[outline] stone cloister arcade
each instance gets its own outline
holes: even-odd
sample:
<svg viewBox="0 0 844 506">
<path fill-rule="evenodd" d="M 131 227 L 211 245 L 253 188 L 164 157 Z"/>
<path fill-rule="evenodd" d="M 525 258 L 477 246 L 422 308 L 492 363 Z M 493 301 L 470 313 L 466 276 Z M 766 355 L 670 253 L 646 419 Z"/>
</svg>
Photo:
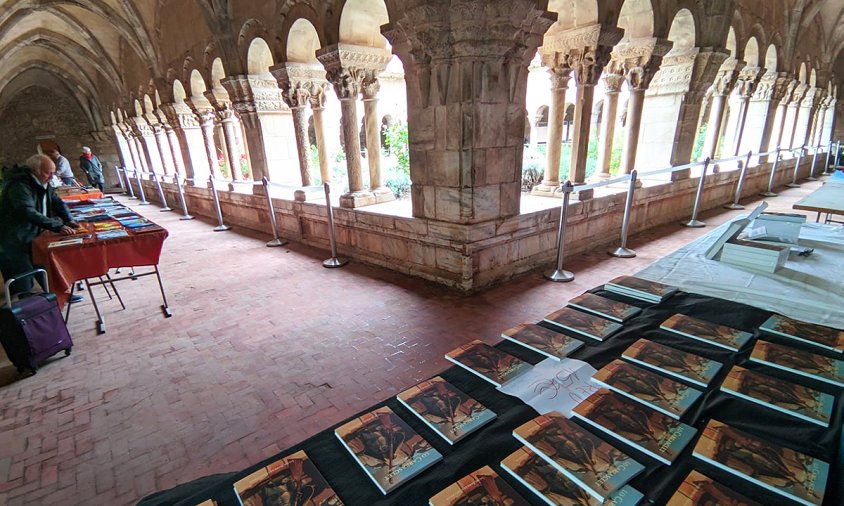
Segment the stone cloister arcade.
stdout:
<svg viewBox="0 0 844 506">
<path fill-rule="evenodd" d="M 177 198 L 171 175 L 179 174 L 191 213 L 213 217 L 214 209 L 207 185 L 209 176 L 231 181 L 219 196 L 228 223 L 265 232 L 270 231 L 260 179 L 268 178 L 282 235 L 310 244 L 327 246 L 325 206 L 313 185 L 331 180 L 335 152 L 345 160 L 337 221 L 340 251 L 359 259 L 469 291 L 545 264 L 555 255 L 560 183 L 568 178 L 577 185 L 625 173 L 683 165 L 698 159 L 827 144 L 836 137 L 837 77 L 844 69 L 844 20 L 838 3 L 807 0 L 748 1 L 632 0 L 385 0 L 285 1 L 165 0 L 132 3 L 124 0 L 10 0 L 0 13 L 0 119 L 4 157 L 23 157 L 52 132 L 66 145 L 92 145 L 106 161 L 141 171 L 141 183 L 154 195 L 150 173 L 160 174 L 167 199 Z M 569 252 L 584 251 L 617 236 L 624 195 L 611 188 L 578 192 L 570 213 Z M 634 207 L 634 231 L 686 217 L 700 171 L 686 170 L 646 179 Z M 410 200 L 397 202 L 383 180 L 382 127 L 390 117 L 407 120 L 411 183 Z M 738 175 L 732 164 L 708 176 L 705 207 L 731 202 Z M 748 193 L 765 187 L 773 156 L 754 156 L 745 184 Z M 527 194 L 522 191 L 525 149 L 541 153 L 542 179 Z M 63 119 L 15 127 L 35 113 L 49 115 L 51 101 Z"/>
</svg>

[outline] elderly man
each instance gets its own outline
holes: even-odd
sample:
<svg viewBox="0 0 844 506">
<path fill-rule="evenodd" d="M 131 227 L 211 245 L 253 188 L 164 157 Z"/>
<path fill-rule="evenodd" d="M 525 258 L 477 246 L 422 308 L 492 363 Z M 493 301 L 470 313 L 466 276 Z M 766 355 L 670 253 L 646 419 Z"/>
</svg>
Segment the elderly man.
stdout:
<svg viewBox="0 0 844 506">
<path fill-rule="evenodd" d="M 80 156 L 80 166 L 82 170 L 87 176 L 90 185 L 99 188 L 101 192 L 104 190 L 103 168 L 99 158 L 92 154 L 91 149 L 86 146 L 82 148 L 82 156 Z"/>
<path fill-rule="evenodd" d="M 57 149 L 52 149 L 46 152 L 46 153 L 54 162 L 56 166 L 56 175 L 64 185 L 75 186 L 76 182 L 70 163 Z"/>
<path fill-rule="evenodd" d="M 34 155 L 27 160 L 24 167 L 17 167 L 7 172 L 0 197 L 0 267 L 0 271 L 5 279 L 11 279 L 17 275 L 33 269 L 31 253 L 32 242 L 44 229 L 68 235 L 74 234 L 79 224 L 73 221 L 67 207 L 55 193 L 49 182 L 56 168 L 54 163 L 47 155 Z M 32 290 L 32 277 L 14 282 L 11 288 L 12 295 Z"/>
</svg>

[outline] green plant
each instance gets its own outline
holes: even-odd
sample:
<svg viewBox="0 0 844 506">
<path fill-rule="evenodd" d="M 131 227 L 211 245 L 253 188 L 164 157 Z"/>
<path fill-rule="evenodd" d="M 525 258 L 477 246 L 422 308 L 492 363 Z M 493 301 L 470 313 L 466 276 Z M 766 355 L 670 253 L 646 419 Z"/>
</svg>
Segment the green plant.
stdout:
<svg viewBox="0 0 844 506">
<path fill-rule="evenodd" d="M 321 179 L 321 174 L 319 169 L 320 165 L 318 150 L 316 145 L 310 144 L 309 147 L 309 151 L 308 155 L 311 167 L 313 174 L 312 173 L 313 184 L 318 185 L 323 183 Z"/>
<path fill-rule="evenodd" d="M 691 160 L 696 161 L 700 161 L 703 155 L 703 148 L 705 140 L 708 127 L 708 123 L 704 123 L 706 124 L 701 125 L 697 133 L 693 147 L 691 158 Z"/>
<path fill-rule="evenodd" d="M 396 168 L 409 176 L 410 172 L 409 147 L 408 142 L 408 126 L 405 121 L 399 120 L 386 127 L 385 131 L 386 137 L 386 143 L 385 147 L 389 150 L 391 156 L 394 156 L 396 160 Z"/>
<path fill-rule="evenodd" d="M 384 184 L 393 192 L 394 196 L 398 199 L 406 198 L 410 191 L 411 187 L 411 181 L 408 173 L 397 166 L 395 166 L 385 170 L 383 175 L 384 179 Z"/>
</svg>

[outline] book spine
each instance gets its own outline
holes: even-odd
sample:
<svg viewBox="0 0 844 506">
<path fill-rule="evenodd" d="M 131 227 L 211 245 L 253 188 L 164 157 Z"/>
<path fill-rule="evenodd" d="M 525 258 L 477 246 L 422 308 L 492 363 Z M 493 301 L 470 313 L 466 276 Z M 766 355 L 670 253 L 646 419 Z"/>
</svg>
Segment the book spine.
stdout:
<svg viewBox="0 0 844 506">
<path fill-rule="evenodd" d="M 599 501 L 604 501 L 605 497 L 604 497 L 596 491 L 589 487 L 573 473 L 557 463 L 552 459 L 548 458 L 544 453 L 531 443 L 519 435 L 514 433 L 514 437 L 555 468 L 562 473 L 580 487 Z"/>
<path fill-rule="evenodd" d="M 497 387 L 501 387 L 501 384 L 482 374 L 454 359 L 450 357 L 446 356 L 445 358 L 450 361 L 469 372 L 491 383 Z"/>
<path fill-rule="evenodd" d="M 828 427 L 828 423 L 822 421 L 794 411 L 772 404 L 722 386 L 722 390 L 735 396 L 754 403 L 777 411 L 797 418 L 817 424 L 823 427 Z"/>
<path fill-rule="evenodd" d="M 661 407 L 622 390 L 602 381 L 593 378 L 594 382 L 608 389 L 633 401 L 655 410 L 679 421 L 680 415 L 672 412 Z"/>
<path fill-rule="evenodd" d="M 600 424 L 578 413 L 574 413 L 573 416 L 576 417 L 608 435 L 625 444 L 629 445 L 646 454 L 666 465 L 671 465 L 671 461 L 662 456 L 655 453 L 644 446 L 630 440 L 619 435 Z"/>
<path fill-rule="evenodd" d="M 719 342 L 707 339 L 702 338 L 694 335 L 683 332 L 678 330 L 660 326 L 660 329 L 679 335 L 685 337 L 716 346 L 733 351 L 738 351 L 739 349 L 724 344 Z"/>
</svg>

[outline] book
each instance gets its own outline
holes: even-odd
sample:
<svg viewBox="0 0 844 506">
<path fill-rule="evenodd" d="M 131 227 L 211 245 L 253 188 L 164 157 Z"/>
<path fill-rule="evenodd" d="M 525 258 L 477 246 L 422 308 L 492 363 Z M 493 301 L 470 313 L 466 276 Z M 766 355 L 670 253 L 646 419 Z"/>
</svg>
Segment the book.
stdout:
<svg viewBox="0 0 844 506">
<path fill-rule="evenodd" d="M 844 361 L 839 360 L 797 349 L 765 341 L 760 340 L 755 344 L 749 360 L 823 382 L 838 386 L 844 386 Z"/>
<path fill-rule="evenodd" d="M 678 291 L 678 288 L 647 280 L 631 276 L 621 276 L 613 279 L 604 285 L 604 290 L 649 302 L 658 303 L 662 302 Z"/>
<path fill-rule="evenodd" d="M 539 416 L 515 429 L 513 436 L 599 501 L 605 500 L 614 492 L 620 489 L 645 469 L 643 465 L 608 443 L 558 413 L 553 412 L 546 415 Z"/>
<path fill-rule="evenodd" d="M 756 437 L 715 420 L 711 420 L 704 429 L 693 451 L 693 456 L 725 471 L 755 484 L 775 493 L 808 506 L 819 506 L 822 502 L 829 475 L 829 464 L 820 460 Z"/>
<path fill-rule="evenodd" d="M 271 504 L 294 504 L 298 505 L 317 504 L 329 504 L 341 506 L 343 503 L 304 451 L 299 451 L 266 466 L 237 481 L 234 485 L 235 491 L 243 506 L 261 506 Z"/>
<path fill-rule="evenodd" d="M 397 399 L 427 425 L 450 444 L 454 444 L 466 436 L 490 422 L 496 418 L 496 414 L 442 378 L 438 376 L 426 381 L 422 382 L 398 394 Z"/>
<path fill-rule="evenodd" d="M 774 314 L 759 327 L 760 331 L 798 341 L 839 353 L 844 353 L 844 331 L 821 326 L 797 320 L 780 315 Z"/>
<path fill-rule="evenodd" d="M 550 506 L 599 506 L 603 504 L 611 504 L 615 506 L 636 506 L 641 500 L 644 495 L 629 485 L 624 486 L 609 495 L 605 503 L 598 500 L 526 446 L 525 445 L 501 461 L 501 467 Z"/>
<path fill-rule="evenodd" d="M 737 351 L 753 338 L 753 334 L 717 324 L 701 320 L 682 314 L 675 314 L 661 324 L 660 328 L 664 330 L 733 351 Z"/>
<path fill-rule="evenodd" d="M 613 321 L 567 307 L 564 307 L 546 316 L 543 320 L 556 326 L 599 341 L 603 341 L 622 328 L 622 325 Z"/>
<path fill-rule="evenodd" d="M 711 260 L 720 254 L 725 243 L 730 240 L 736 239 L 751 221 L 747 219 L 738 219 L 729 223 L 724 231 L 706 251 L 704 257 Z"/>
<path fill-rule="evenodd" d="M 801 419 L 814 423 L 828 428 L 835 398 L 831 395 L 734 365 L 722 384 L 721 390 L 741 398 Z"/>
<path fill-rule="evenodd" d="M 489 466 L 485 466 L 453 483 L 429 499 L 429 506 L 468 506 L 472 505 L 509 506 L 530 506 L 528 502 L 521 496 Z"/>
<path fill-rule="evenodd" d="M 722 363 L 697 355 L 684 352 L 668 346 L 644 339 L 639 339 L 623 352 L 622 357 L 630 361 L 670 376 L 691 382 L 700 386 L 707 387 L 721 368 Z"/>
<path fill-rule="evenodd" d="M 549 357 L 559 360 L 566 357 L 584 345 L 583 342 L 571 337 L 535 324 L 522 324 L 507 330 L 502 333 L 502 337 Z"/>
<path fill-rule="evenodd" d="M 597 383 L 615 392 L 676 419 L 680 418 L 702 395 L 701 391 L 672 380 L 653 372 L 621 360 L 614 360 L 597 372 L 592 378 Z"/>
<path fill-rule="evenodd" d="M 389 408 L 385 406 L 365 414 L 335 429 L 335 435 L 384 495 L 442 459 L 442 455 Z"/>
<path fill-rule="evenodd" d="M 573 415 L 609 435 L 636 448 L 668 466 L 673 462 L 693 438 L 697 431 L 695 428 L 605 389 L 601 389 L 591 395 L 573 409 Z"/>
<path fill-rule="evenodd" d="M 117 238 L 124 237 L 128 237 L 128 231 L 120 229 L 118 230 L 113 230 L 104 232 L 100 232 L 96 233 L 97 240 L 104 240 Z"/>
<path fill-rule="evenodd" d="M 498 387 L 515 377 L 528 371 L 531 365 L 514 356 L 501 351 L 478 340 L 459 347 L 445 355 L 446 359 L 488 381 Z"/>
<path fill-rule="evenodd" d="M 680 485 L 675 493 L 667 502 L 665 506 L 711 506 L 715 505 L 744 506 L 763 506 L 724 486 L 699 472 L 692 470 Z"/>
<path fill-rule="evenodd" d="M 596 295 L 587 292 L 573 299 L 569 300 L 568 305 L 577 309 L 584 311 L 621 323 L 640 313 L 641 309 L 635 306 Z"/>
<path fill-rule="evenodd" d="M 736 238 L 728 241 L 724 244 L 719 258 L 722 262 L 772 273 L 784 266 L 790 252 L 790 247 L 769 244 Z"/>
<path fill-rule="evenodd" d="M 66 246 L 71 245 L 82 244 L 83 240 L 81 237 L 75 237 L 73 238 L 64 239 L 56 241 L 53 241 L 48 244 L 48 249 Z"/>
</svg>

